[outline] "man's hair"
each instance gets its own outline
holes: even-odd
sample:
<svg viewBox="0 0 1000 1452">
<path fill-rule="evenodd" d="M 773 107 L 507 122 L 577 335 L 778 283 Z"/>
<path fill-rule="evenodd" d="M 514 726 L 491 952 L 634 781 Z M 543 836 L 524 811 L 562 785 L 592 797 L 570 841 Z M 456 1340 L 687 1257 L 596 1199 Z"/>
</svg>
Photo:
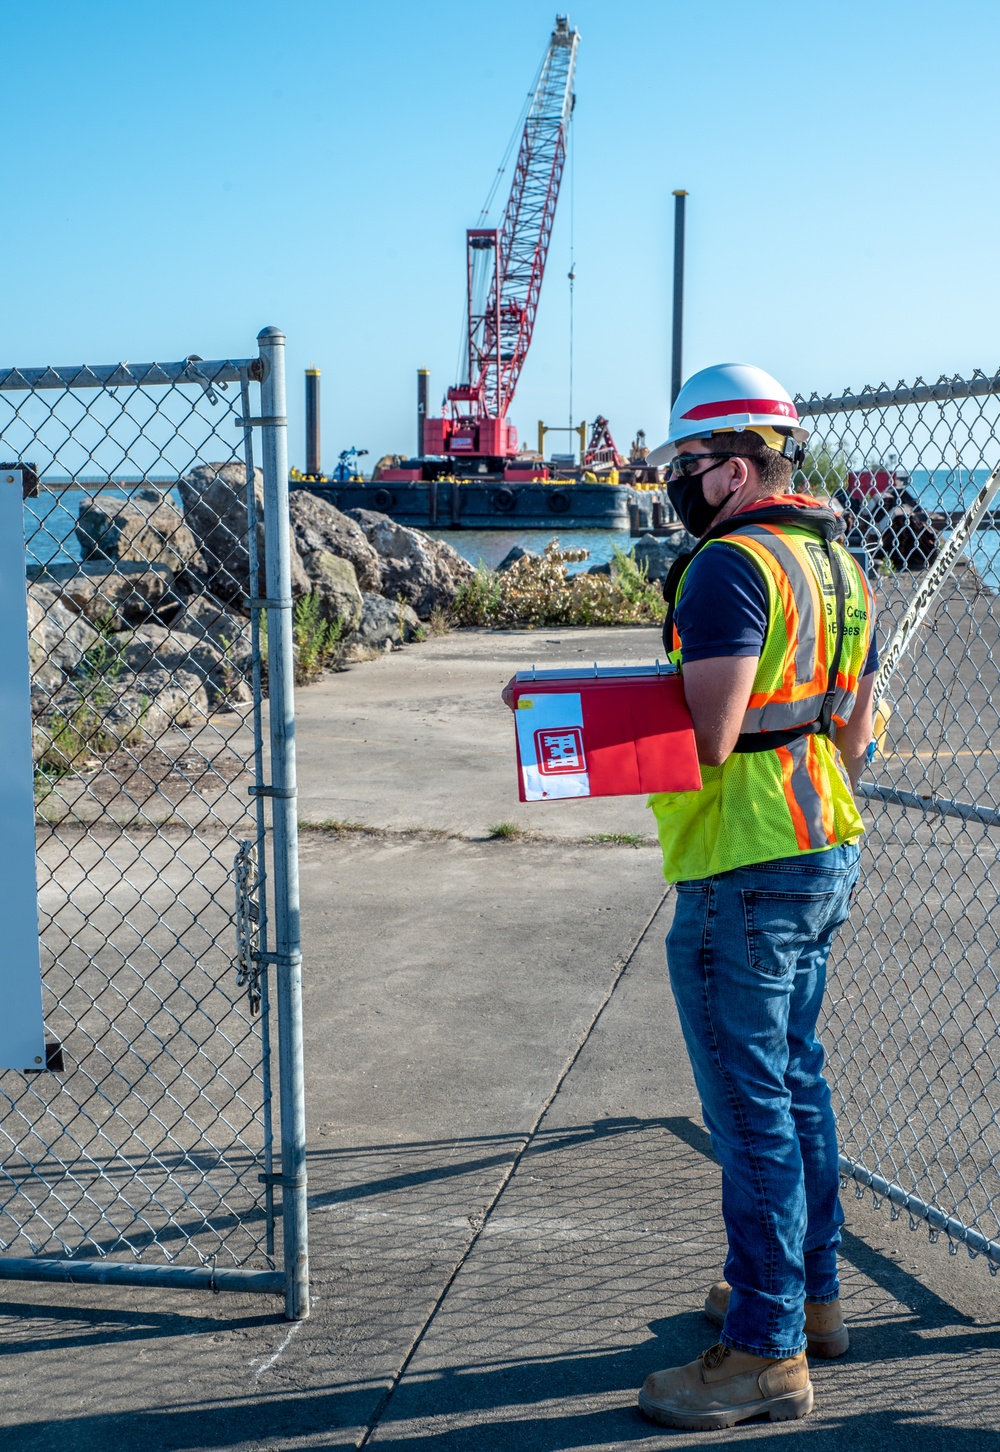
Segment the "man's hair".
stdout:
<svg viewBox="0 0 1000 1452">
<path fill-rule="evenodd" d="M 793 464 L 791 459 L 785 458 L 766 444 L 760 435 L 750 430 L 715 433 L 706 442 L 713 452 L 746 458 L 754 464 L 760 483 L 773 493 L 791 492 Z"/>
</svg>

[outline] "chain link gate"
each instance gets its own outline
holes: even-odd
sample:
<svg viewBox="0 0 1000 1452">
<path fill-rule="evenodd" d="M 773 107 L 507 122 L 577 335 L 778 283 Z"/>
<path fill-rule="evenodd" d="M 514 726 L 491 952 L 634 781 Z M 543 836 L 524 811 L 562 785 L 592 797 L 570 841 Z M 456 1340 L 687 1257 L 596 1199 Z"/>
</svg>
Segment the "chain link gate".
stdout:
<svg viewBox="0 0 1000 1452">
<path fill-rule="evenodd" d="M 846 509 L 850 542 L 859 556 L 866 550 L 878 600 L 878 635 L 883 653 L 918 591 L 932 596 L 927 615 L 892 675 L 883 702 L 892 716 L 876 722 L 881 746 L 859 789 L 866 802 L 861 882 L 831 970 L 824 1036 L 841 1140 L 841 1171 L 895 1217 L 907 1212 L 912 1230 L 926 1222 L 932 1241 L 944 1233 L 953 1254 L 963 1242 L 972 1256 L 983 1254 L 993 1275 L 1000 1264 L 1000 876 L 996 869 L 1000 836 L 1000 518 L 988 512 L 936 595 L 932 564 L 1000 461 L 1000 377 L 971 377 L 795 401 L 813 427 L 804 472 L 813 492 L 835 495 Z"/>
<path fill-rule="evenodd" d="M 0 371 L 0 476 L 24 490 L 33 760 L 46 1063 L 39 1072 L 0 1072 L 0 1277 L 284 1292 L 288 1317 L 308 1315 L 308 1288 L 295 792 L 292 636 L 283 335 L 265 328 L 257 358 L 215 361 Z M 272 1036 L 277 1039 L 280 1150 L 273 1149 Z M 254 468 L 254 433 L 259 431 L 262 468 Z"/>
</svg>

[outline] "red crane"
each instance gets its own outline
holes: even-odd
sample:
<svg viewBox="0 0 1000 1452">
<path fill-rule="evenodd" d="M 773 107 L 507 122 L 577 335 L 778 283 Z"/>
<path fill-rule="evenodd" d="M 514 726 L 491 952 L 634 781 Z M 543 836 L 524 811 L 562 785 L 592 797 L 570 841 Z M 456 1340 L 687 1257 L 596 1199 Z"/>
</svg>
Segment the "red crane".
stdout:
<svg viewBox="0 0 1000 1452">
<path fill-rule="evenodd" d="M 448 389 L 449 415 L 425 419 L 424 452 L 429 455 L 488 457 L 501 461 L 517 452 L 517 433 L 506 418 L 531 341 L 566 156 L 567 133 L 575 99 L 573 85 L 579 37 L 566 16 L 557 16 L 537 85 L 531 97 L 503 222 L 499 228 L 472 228 L 467 231 L 467 353 L 464 379 Z"/>
</svg>

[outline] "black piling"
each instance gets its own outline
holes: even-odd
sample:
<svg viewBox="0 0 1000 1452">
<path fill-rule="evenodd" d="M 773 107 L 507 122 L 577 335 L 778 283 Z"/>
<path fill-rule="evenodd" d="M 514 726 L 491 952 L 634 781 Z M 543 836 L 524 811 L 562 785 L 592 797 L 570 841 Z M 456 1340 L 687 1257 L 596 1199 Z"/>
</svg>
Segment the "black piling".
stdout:
<svg viewBox="0 0 1000 1452">
<path fill-rule="evenodd" d="M 320 369 L 310 368 L 305 371 L 306 391 L 306 474 L 311 477 L 318 477 L 321 473 L 320 383 Z"/>
</svg>

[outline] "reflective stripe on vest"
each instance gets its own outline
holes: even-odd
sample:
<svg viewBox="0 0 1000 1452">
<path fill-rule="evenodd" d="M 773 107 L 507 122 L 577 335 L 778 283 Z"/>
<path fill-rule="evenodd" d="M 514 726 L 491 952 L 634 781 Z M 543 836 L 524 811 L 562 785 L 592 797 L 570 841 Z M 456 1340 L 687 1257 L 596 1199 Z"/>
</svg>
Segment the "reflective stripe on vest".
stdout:
<svg viewBox="0 0 1000 1452">
<path fill-rule="evenodd" d="M 786 526 L 749 523 L 719 542 L 743 550 L 773 584 L 784 619 L 787 647 L 779 678 L 767 673 L 762 657 L 741 729 L 745 733 L 783 731 L 807 725 L 819 716 L 827 688 L 834 629 L 832 603 L 836 595 L 824 544 L 810 531 L 793 532 Z M 872 602 L 867 583 L 855 560 L 838 544 L 833 544 L 847 593 L 848 629 L 860 618 L 859 606 L 863 604 L 864 624 L 857 631 L 862 650 L 844 650 L 837 676 L 833 720 L 843 726 L 853 710 L 861 671 L 867 658 L 871 635 Z M 830 622 L 821 642 L 817 623 L 820 619 Z M 679 653 L 681 640 L 674 626 L 674 644 Z M 777 622 L 769 620 L 769 635 Z"/>
<path fill-rule="evenodd" d="M 804 525 L 748 523 L 720 540 L 709 543 L 705 549 L 735 548 L 754 561 L 768 586 L 769 626 L 742 726 L 743 733 L 786 731 L 815 722 L 820 715 L 828 685 L 828 673 L 836 636 L 836 593 L 824 541 Z M 769 773 L 765 758 L 780 765 L 783 798 L 789 814 L 782 829 L 775 820 L 764 834 L 783 833 L 803 852 L 826 848 L 839 840 L 836 828 L 833 775 L 843 784 L 843 794 L 852 806 L 849 782 L 827 736 L 805 734 L 758 756 L 743 756 L 739 779 L 750 803 L 764 796 Z M 851 715 L 871 641 L 873 601 L 862 571 L 841 544 L 831 546 L 840 569 L 845 593 L 845 636 L 838 668 L 832 720 L 842 726 Z M 675 626 L 673 658 L 679 662 L 681 641 Z M 677 596 L 684 590 L 682 575 Z"/>
<path fill-rule="evenodd" d="M 804 851 L 824 848 L 836 842 L 831 802 L 825 791 L 821 765 L 816 758 L 816 737 L 805 735 L 785 746 L 775 748 L 781 765 L 785 798 L 792 820 L 798 847 Z"/>
</svg>

